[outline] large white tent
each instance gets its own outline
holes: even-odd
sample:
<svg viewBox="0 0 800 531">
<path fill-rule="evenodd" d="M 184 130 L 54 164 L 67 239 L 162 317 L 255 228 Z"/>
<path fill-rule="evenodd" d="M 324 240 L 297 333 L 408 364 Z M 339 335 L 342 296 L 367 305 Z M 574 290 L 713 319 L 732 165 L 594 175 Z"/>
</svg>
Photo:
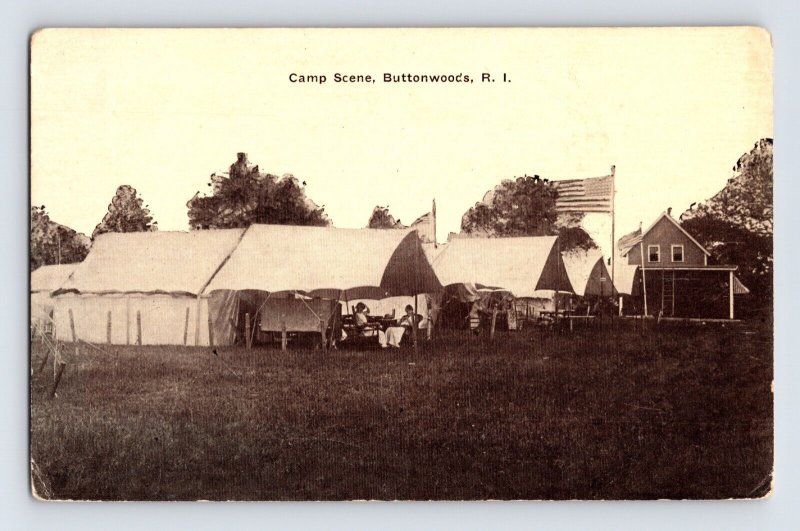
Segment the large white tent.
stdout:
<svg viewBox="0 0 800 531">
<path fill-rule="evenodd" d="M 294 323 L 295 331 L 316 331 L 319 326 L 299 315 L 286 314 L 286 304 L 272 299 L 291 293 L 337 301 L 348 307 L 359 300 L 413 300 L 413 295 L 438 291 L 441 286 L 424 251 L 416 230 L 346 229 L 274 225 L 252 225 L 247 230 L 236 249 L 205 289 L 205 294 L 262 292 L 272 297 L 256 304 L 254 320 L 281 311 L 280 321 L 291 331 L 290 323 Z M 292 306 L 299 311 L 305 310 L 323 322 L 331 318 L 329 314 L 317 315 L 310 304 Z M 267 323 L 275 320 L 261 319 L 262 330 L 269 330 Z"/>
<path fill-rule="evenodd" d="M 54 304 L 51 294 L 65 282 L 78 264 L 47 265 L 41 266 L 31 273 L 30 282 L 30 312 L 31 326 L 38 329 L 42 329 L 51 322 Z"/>
<path fill-rule="evenodd" d="M 205 289 L 208 294 L 216 290 L 259 290 L 272 293 L 291 291 L 327 298 L 379 298 L 436 291 L 441 286 L 423 250 L 415 230 L 385 229 L 346 229 L 273 225 L 252 225 L 247 230 L 236 249 Z"/>
<path fill-rule="evenodd" d="M 59 339 L 70 341 L 74 330 L 77 339 L 95 343 L 130 344 L 225 345 L 235 341 L 241 292 L 258 292 L 280 297 L 292 291 L 303 296 L 338 300 L 377 299 L 434 292 L 442 288 L 414 230 L 335 229 L 331 228 L 267 225 L 253 225 L 246 229 L 210 230 L 186 232 L 109 233 L 97 236 L 88 256 L 54 292 L 56 334 Z"/>
<path fill-rule="evenodd" d="M 97 236 L 87 257 L 54 294 L 56 331 L 58 339 L 71 341 L 73 324 L 77 339 L 95 343 L 134 344 L 141 340 L 141 344 L 209 345 L 209 306 L 217 301 L 202 295 L 207 284 L 235 248 L 244 233 L 243 229 L 183 232 L 108 233 Z M 223 328 L 213 333 L 218 342 L 225 342 L 227 322 L 222 322 Z M 225 306 L 226 301 L 221 301 L 218 306 Z M 70 310 L 73 317 L 70 323 Z"/>
<path fill-rule="evenodd" d="M 506 237 L 498 238 L 476 237 L 454 237 L 434 260 L 434 269 L 442 285 L 467 284 L 497 288 L 502 288 L 511 292 L 517 297 L 532 297 L 537 290 L 574 291 L 566 272 L 556 236 L 542 237 Z"/>
</svg>

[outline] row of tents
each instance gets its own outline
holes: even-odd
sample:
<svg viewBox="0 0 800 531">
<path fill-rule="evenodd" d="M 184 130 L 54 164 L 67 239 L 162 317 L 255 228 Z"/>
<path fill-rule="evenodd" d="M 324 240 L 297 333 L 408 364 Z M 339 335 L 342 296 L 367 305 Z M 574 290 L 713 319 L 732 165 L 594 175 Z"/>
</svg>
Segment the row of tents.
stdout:
<svg viewBox="0 0 800 531">
<path fill-rule="evenodd" d="M 77 339 L 93 343 L 209 346 L 231 344 L 242 336 L 244 309 L 249 309 L 248 315 L 261 315 L 262 330 L 269 329 L 268 322 L 281 323 L 286 328 L 304 330 L 326 320 L 332 309 L 331 301 L 343 305 L 347 314 L 358 300 L 383 301 L 399 309 L 420 294 L 442 293 L 446 286 L 463 285 L 474 289 L 504 290 L 519 298 L 546 298 L 563 291 L 580 296 L 615 296 L 600 250 L 561 252 L 557 237 L 479 238 L 456 238 L 442 246 L 422 243 L 416 230 L 345 229 L 256 224 L 244 229 L 207 230 L 186 232 L 108 233 L 97 236 L 86 259 L 78 265 L 43 266 L 31 274 L 31 319 L 34 326 L 51 326 L 57 340 Z"/>
</svg>

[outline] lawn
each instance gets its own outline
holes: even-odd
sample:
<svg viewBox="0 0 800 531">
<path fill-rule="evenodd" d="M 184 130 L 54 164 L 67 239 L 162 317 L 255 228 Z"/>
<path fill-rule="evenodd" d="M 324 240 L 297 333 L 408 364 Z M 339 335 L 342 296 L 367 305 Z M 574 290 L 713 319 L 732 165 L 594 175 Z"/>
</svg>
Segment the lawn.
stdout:
<svg viewBox="0 0 800 531">
<path fill-rule="evenodd" d="M 65 345 L 66 367 L 55 398 L 51 398 L 53 364 L 36 373 L 43 347 L 35 342 L 32 348 L 31 409 L 31 456 L 37 466 L 33 481 L 39 495 L 59 499 L 125 500 L 555 499 L 684 498 L 759 497 L 770 489 L 773 451 L 771 325 L 748 323 L 724 326 L 650 325 L 648 329 L 615 320 L 613 324 L 578 327 L 572 334 L 538 330 L 500 333 L 492 340 L 447 331 L 419 350 L 329 351 L 220 348 L 216 357 L 210 349 L 167 347 L 82 347 L 78 356 L 71 345 Z"/>
</svg>

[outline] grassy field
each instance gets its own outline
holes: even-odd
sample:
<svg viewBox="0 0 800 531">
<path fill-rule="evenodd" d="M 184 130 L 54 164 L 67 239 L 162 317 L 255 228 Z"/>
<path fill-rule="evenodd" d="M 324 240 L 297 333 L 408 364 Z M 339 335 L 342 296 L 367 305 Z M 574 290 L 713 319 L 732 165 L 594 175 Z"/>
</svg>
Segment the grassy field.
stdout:
<svg viewBox="0 0 800 531">
<path fill-rule="evenodd" d="M 772 332 L 767 325 L 652 327 L 644 333 L 630 323 L 609 327 L 584 327 L 568 335 L 538 330 L 498 334 L 494 342 L 450 331 L 415 353 L 414 349 L 334 352 L 221 349 L 217 358 L 208 349 L 100 346 L 105 353 L 84 346 L 77 357 L 70 346 L 65 347 L 66 368 L 55 399 L 50 398 L 53 376 L 52 363 L 31 378 L 31 456 L 36 464 L 35 485 L 39 494 L 59 499 L 127 500 L 564 499 L 758 497 L 769 491 L 772 466 Z M 32 365 L 36 371 L 43 347 L 33 344 Z"/>
</svg>

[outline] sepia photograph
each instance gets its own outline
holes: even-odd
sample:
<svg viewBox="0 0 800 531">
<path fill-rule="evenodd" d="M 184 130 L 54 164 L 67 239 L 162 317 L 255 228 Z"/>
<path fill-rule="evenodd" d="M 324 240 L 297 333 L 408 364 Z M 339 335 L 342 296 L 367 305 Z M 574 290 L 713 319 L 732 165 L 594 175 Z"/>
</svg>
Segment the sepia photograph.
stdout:
<svg viewBox="0 0 800 531">
<path fill-rule="evenodd" d="M 40 501 L 317 501 L 762 499 L 773 491 L 773 46 L 770 33 L 759 27 L 656 27 L 648 28 L 208 29 L 41 29 L 30 39 L 30 491 Z"/>
</svg>

